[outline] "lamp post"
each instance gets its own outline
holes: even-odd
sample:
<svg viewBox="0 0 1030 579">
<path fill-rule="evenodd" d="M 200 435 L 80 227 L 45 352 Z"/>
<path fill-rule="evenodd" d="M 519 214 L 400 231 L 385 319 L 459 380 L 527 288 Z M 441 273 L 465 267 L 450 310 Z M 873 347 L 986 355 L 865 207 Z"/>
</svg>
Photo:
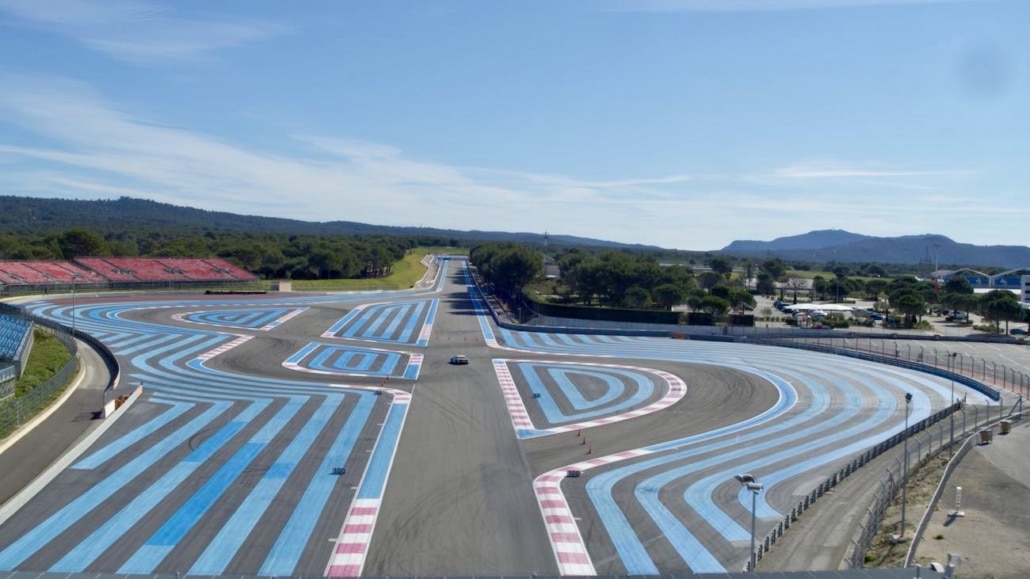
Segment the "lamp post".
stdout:
<svg viewBox="0 0 1030 579">
<path fill-rule="evenodd" d="M 954 407 L 955 403 L 954 386 L 954 378 L 952 370 L 952 361 L 957 354 L 957 352 L 953 353 L 949 352 L 949 376 L 951 384 L 951 396 L 950 403 L 952 407 L 952 410 L 950 414 L 950 435 L 949 460 L 953 458 L 954 452 Z"/>
<path fill-rule="evenodd" d="M 740 474 L 735 477 L 744 487 L 752 493 L 751 525 L 750 538 L 749 572 L 753 574 L 756 573 L 756 554 L 755 550 L 756 534 L 756 506 L 758 493 L 763 489 L 763 485 L 755 480 L 754 476 L 750 474 Z"/>
<path fill-rule="evenodd" d="M 903 538 L 905 531 L 907 493 L 908 463 L 909 461 L 908 452 L 908 420 L 910 405 L 912 398 L 912 393 L 905 393 L 905 400 L 906 403 L 905 412 L 904 452 L 904 470 L 902 480 L 902 499 L 901 526 L 899 536 Z"/>
</svg>

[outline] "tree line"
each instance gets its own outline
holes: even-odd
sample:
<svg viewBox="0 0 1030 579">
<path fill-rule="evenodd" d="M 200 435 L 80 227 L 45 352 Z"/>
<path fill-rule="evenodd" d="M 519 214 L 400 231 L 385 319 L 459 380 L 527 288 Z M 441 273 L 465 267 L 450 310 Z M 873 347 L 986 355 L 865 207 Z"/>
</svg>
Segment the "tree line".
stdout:
<svg viewBox="0 0 1030 579">
<path fill-rule="evenodd" d="M 296 235 L 205 231 L 201 234 L 163 230 L 141 231 L 113 231 L 102 234 L 82 227 L 60 232 L 17 235 L 0 235 L 0 260 L 73 260 L 79 257 L 179 257 L 196 258 L 215 257 L 224 258 L 262 277 L 270 279 L 329 279 L 379 277 L 389 274 L 394 263 L 403 258 L 406 252 L 418 246 L 456 246 L 457 240 L 416 237 L 400 237 L 381 235 Z"/>
</svg>

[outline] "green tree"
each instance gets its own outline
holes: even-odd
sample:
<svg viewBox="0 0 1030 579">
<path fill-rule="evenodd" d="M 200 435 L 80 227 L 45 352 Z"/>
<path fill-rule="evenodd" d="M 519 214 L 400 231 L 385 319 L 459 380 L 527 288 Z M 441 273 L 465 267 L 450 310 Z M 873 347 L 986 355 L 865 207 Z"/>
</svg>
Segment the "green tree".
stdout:
<svg viewBox="0 0 1030 579">
<path fill-rule="evenodd" d="M 781 281 L 785 279 L 787 271 L 785 264 L 779 258 L 763 261 L 760 266 L 761 268 L 774 281 Z"/>
<path fill-rule="evenodd" d="M 1017 296 L 1008 290 L 993 290 L 981 296 L 979 302 L 981 315 L 999 327 L 1002 320 L 1006 322 L 1005 332 L 1008 333 L 1008 322 L 1020 320 L 1023 315 L 1023 309 L 1018 300 Z"/>
<path fill-rule="evenodd" d="M 745 287 L 735 287 L 731 289 L 728 298 L 728 302 L 731 308 L 738 311 L 742 311 L 748 308 L 753 309 L 756 305 L 756 301 L 751 293 Z"/>
<path fill-rule="evenodd" d="M 722 298 L 712 295 L 706 295 L 699 300 L 697 309 L 715 315 L 722 315 L 726 313 L 730 305 L 728 301 Z"/>
<path fill-rule="evenodd" d="M 685 302 L 687 293 L 683 288 L 678 285 L 670 283 L 666 283 L 656 287 L 652 292 L 656 304 L 663 309 L 670 310 L 674 306 Z"/>
<path fill-rule="evenodd" d="M 725 277 L 728 274 L 732 272 L 732 261 L 725 257 L 718 256 L 710 258 L 709 265 L 711 270 Z"/>
<path fill-rule="evenodd" d="M 624 304 L 631 308 L 640 309 L 647 308 L 652 302 L 650 292 L 645 288 L 638 286 L 633 286 L 627 290 L 623 299 Z"/>
<path fill-rule="evenodd" d="M 72 229 L 61 235 L 58 240 L 58 245 L 61 253 L 66 260 L 72 260 L 79 257 L 101 256 L 106 254 L 106 243 L 101 236 L 91 231 L 84 229 Z"/>
<path fill-rule="evenodd" d="M 885 279 L 873 279 L 865 282 L 864 286 L 864 290 L 869 297 L 875 300 L 878 300 L 880 295 L 886 290 L 890 282 Z"/>
<path fill-rule="evenodd" d="M 775 280 L 768 273 L 764 271 L 758 274 L 756 282 L 756 290 L 760 295 L 767 296 L 771 296 L 775 294 Z"/>
</svg>

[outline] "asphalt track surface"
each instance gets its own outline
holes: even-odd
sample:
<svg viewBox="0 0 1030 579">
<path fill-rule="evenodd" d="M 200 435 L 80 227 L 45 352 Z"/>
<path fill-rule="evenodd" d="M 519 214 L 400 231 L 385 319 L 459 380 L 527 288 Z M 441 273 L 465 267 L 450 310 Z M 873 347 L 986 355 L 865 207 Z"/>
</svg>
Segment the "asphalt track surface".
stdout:
<svg viewBox="0 0 1030 579">
<path fill-rule="evenodd" d="M 80 459 L 0 527 L 0 570 L 210 574 L 467 575 L 611 573 L 618 574 L 715 572 L 738 569 L 746 562 L 751 500 L 732 475 L 749 471 L 767 485 L 758 502 L 760 537 L 819 482 L 854 456 L 904 427 L 906 391 L 914 394 L 909 419 L 915 421 L 948 404 L 948 383 L 937 377 L 853 360 L 773 347 L 611 336 L 547 334 L 501 330 L 489 321 L 460 261 L 442 262 L 437 285 L 394 294 L 240 297 L 147 296 L 141 299 L 78 299 L 76 323 L 111 347 L 122 364 L 123 384 L 143 383 L 147 393 Z M 36 313 L 68 323 L 69 304 L 55 300 L 29 306 Z M 583 474 L 541 491 L 540 480 L 581 464 Z M 513 392 L 502 391 L 498 366 L 511 372 Z M 469 366 L 451 366 L 449 357 L 468 355 Z M 560 501 L 569 518 L 550 511 Z M 620 415 L 634 418 L 600 424 Z"/>
</svg>

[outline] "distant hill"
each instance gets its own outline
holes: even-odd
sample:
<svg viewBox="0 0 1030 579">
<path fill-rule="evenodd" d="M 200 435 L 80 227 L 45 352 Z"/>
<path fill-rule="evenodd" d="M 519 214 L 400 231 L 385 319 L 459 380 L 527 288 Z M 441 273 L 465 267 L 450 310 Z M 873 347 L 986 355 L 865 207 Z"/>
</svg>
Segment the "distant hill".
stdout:
<svg viewBox="0 0 1030 579">
<path fill-rule="evenodd" d="M 996 267 L 1007 269 L 1030 267 L 1030 248 L 1023 246 L 979 246 L 957 242 L 943 235 L 933 234 L 892 237 L 872 237 L 839 230 L 822 230 L 801 235 L 779 238 L 769 242 L 753 241 L 735 241 L 720 251 L 726 253 L 759 257 L 779 257 L 786 260 L 812 262 L 867 263 L 916 264 L 939 258 L 942 269 L 948 266 Z"/>
<path fill-rule="evenodd" d="M 868 236 L 853 233 L 841 230 L 819 230 L 800 235 L 778 238 L 770 242 L 747 240 L 741 240 L 735 241 L 721 251 L 728 253 L 737 253 L 816 249 L 838 246 L 867 239 Z"/>
<path fill-rule="evenodd" d="M 123 231 L 132 227 L 151 229 L 202 232 L 249 232 L 292 235 L 383 235 L 413 237 L 432 237 L 470 241 L 510 241 L 543 243 L 543 233 L 485 231 L 475 230 L 467 231 L 418 227 L 384 226 L 345 221 L 315 222 L 210 211 L 127 197 L 111 200 L 77 200 L 0 196 L 0 233 L 33 233 L 64 230 L 81 227 L 97 231 Z M 659 249 L 652 246 L 630 244 L 558 234 L 549 236 L 550 244 L 636 249 Z"/>
</svg>

